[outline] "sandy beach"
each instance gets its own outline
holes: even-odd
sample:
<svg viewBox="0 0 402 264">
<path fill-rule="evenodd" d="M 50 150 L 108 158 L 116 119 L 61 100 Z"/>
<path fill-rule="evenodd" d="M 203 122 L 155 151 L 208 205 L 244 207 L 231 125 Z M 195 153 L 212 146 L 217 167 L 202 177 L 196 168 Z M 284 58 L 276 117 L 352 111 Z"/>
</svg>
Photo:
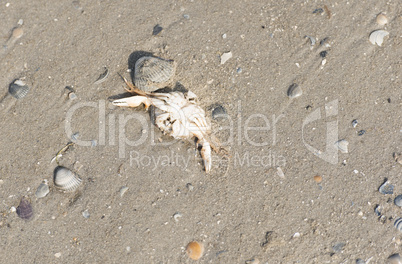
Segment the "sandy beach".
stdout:
<svg viewBox="0 0 402 264">
<path fill-rule="evenodd" d="M 187 1 L 22 1 L 0 1 L 0 136 L 0 227 L 2 263 L 318 263 L 386 263 L 389 256 L 402 252 L 402 233 L 393 225 L 402 212 L 394 200 L 402 191 L 402 100 L 401 83 L 402 25 L 400 1 Z M 213 133 L 227 150 L 227 156 L 212 152 L 212 170 L 207 175 L 199 152 L 192 141 L 175 140 L 161 132 L 153 123 L 152 116 L 143 107 L 128 108 L 111 105 L 114 99 L 129 96 L 120 74 L 132 82 L 135 61 L 145 55 L 174 60 L 177 65 L 171 89 L 193 91 L 212 126 Z M 64 194 L 52 182 L 57 165 L 70 169 L 83 181 L 76 191 Z M 185 248 L 192 240 L 203 244 L 204 252 L 197 262 L 189 258 Z M 8 92 L 14 80 L 22 80 L 29 89 L 26 96 L 17 99 Z M 19 204 L 24 196 L 32 206 L 33 216 L 26 220 L 21 218 Z M 381 46 L 369 41 L 370 34 L 378 29 L 388 33 Z M 51 188 L 45 197 L 37 198 L 36 191 L 42 182 Z M 383 13 L 387 23 L 378 23 L 377 16 Z M 388 193 L 378 191 L 386 181 Z M 214 110 L 224 114 L 220 119 L 213 116 Z M 96 82 L 107 68 L 108 75 Z"/>
</svg>

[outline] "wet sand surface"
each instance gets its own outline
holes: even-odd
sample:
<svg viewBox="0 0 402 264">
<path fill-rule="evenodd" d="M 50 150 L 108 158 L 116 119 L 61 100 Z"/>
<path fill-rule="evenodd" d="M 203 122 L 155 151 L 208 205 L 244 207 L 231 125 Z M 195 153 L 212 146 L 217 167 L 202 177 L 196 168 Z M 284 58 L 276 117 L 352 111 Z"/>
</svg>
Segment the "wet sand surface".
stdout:
<svg viewBox="0 0 402 264">
<path fill-rule="evenodd" d="M 184 250 L 190 241 L 202 241 L 205 251 L 198 263 L 347 263 L 355 263 L 357 258 L 374 263 L 384 263 L 390 254 L 401 253 L 401 233 L 393 225 L 402 212 L 392 201 L 402 192 L 401 164 L 395 161 L 392 153 L 401 153 L 402 120 L 401 65 L 401 4 L 396 1 L 313 1 L 299 2 L 265 1 L 195 1 L 162 1 L 33 1 L 0 2 L 0 55 L 0 145 L 0 227 L 2 260 L 11 263 L 193 263 Z M 110 103 L 112 98 L 127 96 L 120 74 L 131 80 L 128 70 L 142 51 L 177 62 L 175 84 L 195 93 L 212 124 L 213 131 L 230 153 L 229 159 L 213 153 L 213 165 L 211 174 L 205 173 L 201 159 L 192 142 L 173 140 L 163 134 L 152 123 L 145 109 L 118 108 Z M 75 193 L 61 193 L 53 185 L 53 173 L 58 162 L 52 160 L 77 131 L 78 140 L 58 160 L 59 164 L 77 172 L 83 183 Z M 9 85 L 16 79 L 22 79 L 30 88 L 26 96 L 17 100 L 8 94 Z M 30 200 L 34 213 L 30 220 L 22 220 L 15 211 L 23 195 Z M 378 28 L 390 32 L 381 46 L 370 44 L 369 34 Z M 36 188 L 45 180 L 49 181 L 50 193 L 42 199 L 35 196 Z M 386 177 L 394 187 L 393 194 L 382 194 L 378 190 Z M 212 119 L 212 110 L 219 105 L 226 109 L 227 115 L 224 119 Z M 291 99 L 286 94 L 293 82 L 302 89 L 301 96 Z M 349 142 L 347 154 L 336 150 L 334 144 L 339 138 Z M 9 38 L 21 18 L 23 35 L 14 41 Z M 105 68 L 110 71 L 104 83 L 93 84 Z M 377 25 L 376 15 L 386 13 L 388 24 Z M 221 56 L 229 51 L 233 56 L 221 65 Z M 75 91 L 76 98 L 70 100 L 66 86 Z M 152 34 L 156 24 L 163 28 L 156 36 Z M 122 187 L 128 187 L 123 196 L 120 191 Z M 316 41 L 314 46 L 306 35 Z"/>
</svg>

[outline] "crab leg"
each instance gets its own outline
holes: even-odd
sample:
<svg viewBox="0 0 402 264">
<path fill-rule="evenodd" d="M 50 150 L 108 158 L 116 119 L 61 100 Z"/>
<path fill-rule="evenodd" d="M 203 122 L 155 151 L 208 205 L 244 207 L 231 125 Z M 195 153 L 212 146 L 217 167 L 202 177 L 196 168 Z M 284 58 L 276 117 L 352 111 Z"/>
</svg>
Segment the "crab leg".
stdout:
<svg viewBox="0 0 402 264">
<path fill-rule="evenodd" d="M 211 148 L 210 144 L 205 139 L 201 139 L 198 143 L 200 143 L 202 146 L 201 150 L 201 154 L 205 168 L 206 173 L 209 173 L 211 170 L 212 163 Z"/>
<path fill-rule="evenodd" d="M 114 105 L 125 107 L 137 107 L 143 103 L 144 104 L 146 109 L 151 105 L 151 103 L 150 99 L 145 96 L 131 96 L 131 97 L 119 99 L 112 102 L 113 106 Z"/>
</svg>

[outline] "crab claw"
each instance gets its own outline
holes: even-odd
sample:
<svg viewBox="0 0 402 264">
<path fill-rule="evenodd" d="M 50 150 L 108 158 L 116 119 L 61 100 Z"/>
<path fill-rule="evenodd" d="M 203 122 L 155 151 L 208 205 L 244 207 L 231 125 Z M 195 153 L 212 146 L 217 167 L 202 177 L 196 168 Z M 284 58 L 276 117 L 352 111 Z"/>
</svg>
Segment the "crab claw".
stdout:
<svg viewBox="0 0 402 264">
<path fill-rule="evenodd" d="M 137 107 L 143 103 L 147 109 L 151 104 L 150 100 L 145 96 L 131 96 L 131 97 L 119 99 L 112 102 L 113 106 L 114 105 L 125 107 Z"/>
<path fill-rule="evenodd" d="M 206 173 L 209 173 L 211 170 L 212 163 L 211 148 L 210 143 L 204 139 L 199 141 L 199 142 L 202 146 L 201 150 L 201 154 L 205 168 Z"/>
</svg>

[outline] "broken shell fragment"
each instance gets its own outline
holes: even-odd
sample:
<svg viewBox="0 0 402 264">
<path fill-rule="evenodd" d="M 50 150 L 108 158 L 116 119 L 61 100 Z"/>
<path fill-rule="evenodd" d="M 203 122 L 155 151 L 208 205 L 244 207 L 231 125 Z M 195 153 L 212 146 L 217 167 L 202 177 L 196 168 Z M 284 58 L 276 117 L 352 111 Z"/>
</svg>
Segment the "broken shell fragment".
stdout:
<svg viewBox="0 0 402 264">
<path fill-rule="evenodd" d="M 383 194 L 393 194 L 394 188 L 395 187 L 391 184 L 390 183 L 386 178 L 384 182 L 379 188 L 379 192 Z"/>
<path fill-rule="evenodd" d="M 35 193 L 35 196 L 38 198 L 42 198 L 46 196 L 49 192 L 49 188 L 48 184 L 44 183 L 41 183 L 38 187 Z"/>
<path fill-rule="evenodd" d="M 161 88 L 163 88 L 169 85 L 175 73 L 176 63 L 172 60 L 166 60 L 161 58 L 155 57 L 144 56 L 137 60 L 135 64 L 134 81 L 135 86 L 141 90 L 147 92 L 152 92 Z"/>
<path fill-rule="evenodd" d="M 30 219 L 33 215 L 33 210 L 30 201 L 26 197 L 22 197 L 19 205 L 16 209 L 17 215 L 21 218 L 26 220 Z"/>
<path fill-rule="evenodd" d="M 400 231 L 402 232 L 402 218 L 397 218 L 394 223 L 395 228 Z"/>
<path fill-rule="evenodd" d="M 376 30 L 371 33 L 369 37 L 370 42 L 374 45 L 377 44 L 379 46 L 381 46 L 383 42 L 384 38 L 385 37 L 389 35 L 389 32 L 388 32 L 384 30 Z"/>
<path fill-rule="evenodd" d="M 223 53 L 221 56 L 221 64 L 225 64 L 227 60 L 228 61 L 231 57 L 232 59 L 232 53 L 230 50 L 229 52 Z"/>
<path fill-rule="evenodd" d="M 188 255 L 191 259 L 196 260 L 200 259 L 202 256 L 204 251 L 204 247 L 203 244 L 196 241 L 193 241 L 189 243 L 186 248 L 186 251 Z"/>
<path fill-rule="evenodd" d="M 288 97 L 292 99 L 293 99 L 302 95 L 302 90 L 298 84 L 294 83 L 293 84 L 289 86 L 287 93 Z"/>
<path fill-rule="evenodd" d="M 24 81 L 20 80 L 16 80 L 10 84 L 9 88 L 9 92 L 14 98 L 19 99 L 20 99 L 26 96 L 29 90 L 29 88 Z"/>
<path fill-rule="evenodd" d="M 78 188 L 82 181 L 78 176 L 77 174 L 66 168 L 61 166 L 58 166 L 54 171 L 54 183 L 57 188 L 63 191 L 68 192 L 72 192 L 76 190 Z"/>
<path fill-rule="evenodd" d="M 340 140 L 335 143 L 335 145 L 338 149 L 339 150 L 343 153 L 348 153 L 348 146 L 349 142 L 344 139 Z"/>
<path fill-rule="evenodd" d="M 376 20 L 377 24 L 382 25 L 384 25 L 388 23 L 388 19 L 385 14 L 381 13 L 378 15 L 377 16 Z"/>
</svg>

